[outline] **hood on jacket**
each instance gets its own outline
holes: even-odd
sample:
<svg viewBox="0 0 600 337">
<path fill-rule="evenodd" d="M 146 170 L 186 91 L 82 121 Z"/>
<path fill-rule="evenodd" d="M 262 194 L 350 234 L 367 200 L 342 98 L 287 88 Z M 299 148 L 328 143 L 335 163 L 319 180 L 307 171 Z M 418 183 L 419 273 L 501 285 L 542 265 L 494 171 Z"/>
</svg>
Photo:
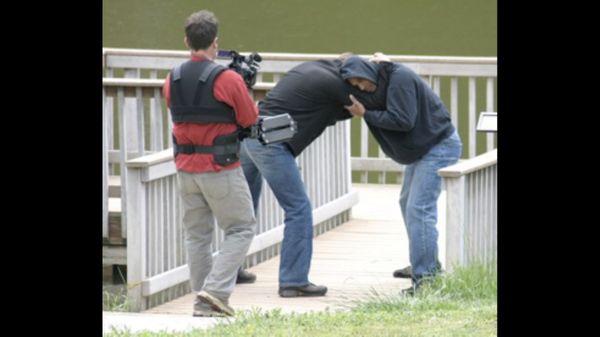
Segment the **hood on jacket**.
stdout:
<svg viewBox="0 0 600 337">
<path fill-rule="evenodd" d="M 345 80 L 356 77 L 366 79 L 374 83 L 377 83 L 378 73 L 378 67 L 377 65 L 362 58 L 358 56 L 351 56 L 345 61 L 340 70 L 340 73 L 343 79 Z"/>
</svg>

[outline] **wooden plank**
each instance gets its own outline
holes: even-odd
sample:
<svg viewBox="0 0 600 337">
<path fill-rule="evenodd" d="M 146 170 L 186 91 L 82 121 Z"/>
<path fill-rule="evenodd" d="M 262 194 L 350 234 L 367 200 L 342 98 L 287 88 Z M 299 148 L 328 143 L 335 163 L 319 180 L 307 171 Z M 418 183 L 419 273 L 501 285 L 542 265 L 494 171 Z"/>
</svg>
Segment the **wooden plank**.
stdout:
<svg viewBox="0 0 600 337">
<path fill-rule="evenodd" d="M 434 76 L 433 79 L 433 89 L 436 95 L 439 96 L 440 96 L 441 89 L 441 85 L 440 76 Z"/>
<path fill-rule="evenodd" d="M 457 164 L 449 166 L 438 171 L 439 175 L 443 177 L 458 177 L 481 169 L 487 167 L 497 164 L 497 150 L 492 150 L 476 157 L 466 160 L 460 160 Z"/>
<path fill-rule="evenodd" d="M 159 292 L 189 279 L 189 270 L 187 264 L 168 271 L 162 272 L 143 281 L 142 295 L 149 296 Z M 313 210 L 313 217 L 315 225 L 322 222 L 341 212 L 341 210 L 349 209 L 358 202 L 358 197 L 355 191 Z M 251 245 L 247 253 L 247 256 L 255 253 L 275 244 L 283 239 L 283 234 L 284 226 L 283 224 L 254 237 Z M 159 255 L 162 254 L 162 249 L 158 247 Z M 162 265 L 158 265 L 158 270 L 162 270 Z M 159 243 L 163 242 L 159 239 Z"/>
<path fill-rule="evenodd" d="M 152 146 L 151 150 L 155 151 L 159 151 L 164 150 L 163 123 L 163 114 L 162 110 L 160 89 L 156 88 L 154 90 L 154 96 L 153 100 L 154 104 L 154 108 L 151 115 L 151 132 Z"/>
<path fill-rule="evenodd" d="M 465 259 L 464 254 L 464 239 L 465 203 L 465 176 L 449 179 L 444 179 L 447 195 L 446 220 L 446 257 L 445 266 L 446 270 L 451 271 L 455 266 L 464 264 Z"/>
<path fill-rule="evenodd" d="M 313 310 L 323 310 L 327 308 L 339 308 L 353 300 L 362 298 L 374 289 L 383 295 L 397 293 L 399 288 L 410 286 L 410 280 L 401 280 L 391 277 L 391 272 L 401 266 L 408 263 L 408 251 L 406 233 L 397 230 L 398 224 L 394 222 L 357 221 L 353 220 L 314 239 L 314 253 L 309 277 L 314 283 L 327 285 L 329 289 L 327 296 L 318 298 L 281 298 L 277 295 L 279 258 L 274 258 L 248 269 L 258 275 L 256 283 L 248 285 L 237 285 L 230 299 L 230 304 L 238 310 L 247 310 L 257 306 L 264 310 L 280 308 L 283 312 L 303 312 Z M 395 232 L 386 235 L 392 239 L 378 244 L 382 250 L 379 256 L 372 254 L 373 249 L 371 245 L 358 244 L 350 241 L 337 247 L 326 255 L 321 254 L 324 241 L 336 239 L 338 230 L 348 225 L 357 228 L 375 225 Z M 190 314 L 194 297 L 192 293 L 151 309 L 145 312 L 164 313 Z M 373 238 L 365 237 L 363 241 L 367 243 Z M 404 247 L 398 247 L 398 242 L 404 242 Z M 394 256 L 389 255 L 391 251 L 395 252 Z"/>
<path fill-rule="evenodd" d="M 127 260 L 128 264 L 127 277 L 127 295 L 134 311 L 144 310 L 146 307 L 142 292 L 142 282 L 146 276 L 146 211 L 145 192 L 144 187 L 141 181 L 141 172 L 137 169 L 126 169 L 127 181 L 131 183 L 124 194 L 125 196 L 126 204 L 130 206 L 126 215 L 128 224 L 127 229 Z"/>
<path fill-rule="evenodd" d="M 127 177 L 125 165 L 127 158 L 127 154 L 129 150 L 128 144 L 125 137 L 127 126 L 127 119 L 125 116 L 125 100 L 123 94 L 123 88 L 118 89 L 117 99 L 119 127 L 119 136 L 120 156 L 119 161 L 121 173 L 120 177 L 121 181 L 121 191 L 122 195 L 126 195 L 127 187 Z M 126 214 L 126 202 L 125 198 L 121 198 L 121 221 L 122 237 L 127 237 L 122 233 L 126 233 L 126 225 L 127 221 Z"/>
<path fill-rule="evenodd" d="M 176 174 L 177 170 L 175 164 L 175 163 L 172 159 L 171 161 L 163 162 L 148 166 L 143 170 L 142 179 L 143 182 L 147 182 L 157 180 Z"/>
<path fill-rule="evenodd" d="M 108 160 L 109 164 L 118 163 L 120 163 L 121 154 L 121 150 L 109 150 L 108 153 Z M 130 158 L 136 158 L 138 155 L 137 149 L 136 151 L 128 151 L 125 157 Z M 153 151 L 146 151 L 145 150 L 144 155 L 149 155 L 155 153 L 157 153 Z"/>
<path fill-rule="evenodd" d="M 368 157 L 368 129 L 366 123 L 362 117 L 360 120 L 360 155 L 363 159 Z M 361 172 L 361 182 L 363 183 L 367 183 L 368 181 L 368 177 L 367 172 L 363 172 L 362 174 Z"/>
<path fill-rule="evenodd" d="M 137 114 L 136 115 L 137 127 L 136 131 L 137 137 L 137 152 L 136 157 L 143 156 L 145 152 L 145 141 L 144 112 L 144 105 L 142 97 L 142 92 L 141 88 L 136 88 L 136 110 Z"/>
<path fill-rule="evenodd" d="M 433 56 L 411 55 L 385 55 L 395 62 L 412 62 L 435 63 L 458 64 L 497 64 L 497 57 L 475 57 L 453 56 Z M 189 56 L 189 51 L 185 50 L 160 50 L 138 49 L 116 48 L 103 48 L 103 55 L 107 58 L 105 66 L 110 67 L 109 62 L 111 57 L 120 56 L 124 56 L 132 58 L 137 57 L 175 58 L 185 61 Z M 333 59 L 338 58 L 340 54 L 295 53 L 281 53 L 259 52 L 263 60 L 284 60 L 307 61 L 323 59 Z M 371 54 L 357 54 L 364 58 L 368 58 L 372 56 Z M 251 53 L 248 51 L 239 51 L 239 53 L 245 55 Z M 132 67 L 130 64 L 122 67 Z M 228 60 L 225 57 L 221 60 Z"/>
<path fill-rule="evenodd" d="M 353 157 L 350 158 L 351 162 L 351 166 L 352 170 L 357 171 L 373 171 L 396 172 L 404 172 L 405 166 L 397 163 L 389 158 L 377 158 L 365 157 Z"/>
<path fill-rule="evenodd" d="M 476 155 L 476 105 L 476 93 L 475 78 L 470 76 L 469 81 L 469 100 L 468 123 L 468 157 L 471 158 Z"/>
<path fill-rule="evenodd" d="M 451 80 L 451 116 L 452 124 L 456 127 L 458 127 L 458 122 L 459 124 L 458 117 L 458 80 L 456 77 L 452 77 Z"/>
<path fill-rule="evenodd" d="M 108 134 L 107 117 L 105 103 L 106 98 L 105 96 L 105 92 L 103 89 L 103 94 L 102 101 L 103 105 L 102 110 L 102 177 L 102 234 L 103 238 L 108 238 L 108 230 L 109 226 L 108 217 L 108 197 L 109 192 L 108 179 L 109 171 L 108 164 Z"/>
<path fill-rule="evenodd" d="M 103 265 L 127 265 L 127 261 L 126 246 L 102 246 L 103 254 L 102 261 Z"/>
<path fill-rule="evenodd" d="M 488 77 L 486 84 L 486 110 L 492 112 L 490 111 L 495 111 L 494 104 L 494 77 Z M 487 151 L 491 151 L 494 147 L 494 133 L 487 133 L 486 137 Z"/>
<path fill-rule="evenodd" d="M 160 164 L 166 162 L 173 161 L 173 153 L 172 149 L 168 149 L 162 151 L 127 161 L 127 166 L 133 168 L 140 168 L 147 167 Z"/>
</svg>

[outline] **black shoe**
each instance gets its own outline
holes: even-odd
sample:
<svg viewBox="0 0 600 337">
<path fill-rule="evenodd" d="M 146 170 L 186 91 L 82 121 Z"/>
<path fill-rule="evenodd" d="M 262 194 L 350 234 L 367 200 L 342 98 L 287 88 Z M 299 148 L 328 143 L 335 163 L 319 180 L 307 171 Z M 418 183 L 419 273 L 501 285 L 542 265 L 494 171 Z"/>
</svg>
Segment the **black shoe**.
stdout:
<svg viewBox="0 0 600 337">
<path fill-rule="evenodd" d="M 247 271 L 241 268 L 238 272 L 236 282 L 237 284 L 246 283 L 254 283 L 256 279 L 256 275 Z"/>
<path fill-rule="evenodd" d="M 328 290 L 326 286 L 318 286 L 312 283 L 307 284 L 309 285 L 294 287 L 279 287 L 279 297 L 290 297 L 311 296 L 324 296 Z"/>
<path fill-rule="evenodd" d="M 418 287 L 417 287 L 413 285 L 412 287 L 406 288 L 402 290 L 402 294 L 406 296 L 414 296 L 414 295 L 418 289 Z"/>
<path fill-rule="evenodd" d="M 393 272 L 393 277 L 398 278 L 412 278 L 412 268 L 410 265 L 406 267 Z M 441 263 L 437 260 L 435 273 L 441 273 L 442 271 L 441 267 Z"/>
<path fill-rule="evenodd" d="M 408 288 L 402 290 L 402 294 L 409 296 L 414 296 L 420 289 L 424 284 L 430 284 L 434 280 L 434 276 L 426 276 L 428 277 L 423 277 L 417 280 L 412 279 L 412 287 Z"/>
<path fill-rule="evenodd" d="M 410 265 L 402 269 L 396 270 L 393 273 L 393 277 L 398 278 L 412 278 L 412 268 Z"/>
</svg>

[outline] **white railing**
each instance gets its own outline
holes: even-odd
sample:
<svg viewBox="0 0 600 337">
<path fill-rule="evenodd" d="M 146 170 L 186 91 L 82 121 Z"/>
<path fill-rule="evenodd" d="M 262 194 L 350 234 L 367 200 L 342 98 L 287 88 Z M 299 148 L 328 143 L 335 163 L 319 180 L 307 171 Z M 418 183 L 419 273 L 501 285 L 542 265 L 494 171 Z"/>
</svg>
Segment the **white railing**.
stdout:
<svg viewBox="0 0 600 337">
<path fill-rule="evenodd" d="M 475 126 L 478 111 L 495 111 L 497 66 L 497 57 L 465 57 L 389 55 L 393 61 L 400 62 L 417 72 L 441 97 L 450 111 L 453 124 L 458 127 L 460 136 L 465 145 L 465 157 L 471 158 L 482 152 L 495 149 L 495 137 L 491 134 L 482 137 L 486 147 L 479 146 Z M 188 51 L 125 49 L 104 48 L 102 59 L 106 77 L 147 78 L 151 79 L 164 78 L 169 70 L 189 57 Z M 390 172 L 397 173 L 403 171 L 403 166 L 396 164 L 385 156 L 378 145 L 369 133 L 366 125 L 362 119 L 352 119 L 352 134 L 360 142 L 353 142 L 352 170 L 360 173 L 360 182 L 367 182 L 368 171 L 376 171 L 377 182 L 382 183 L 386 182 L 386 174 Z M 301 54 L 279 53 L 260 53 L 263 59 L 257 81 L 263 85 L 263 90 L 268 90 L 291 68 L 305 61 L 336 58 L 339 54 Z M 478 93 L 477 88 L 485 85 L 485 108 L 477 103 Z M 458 89 L 467 86 L 467 90 L 464 94 Z M 226 65 L 228 60 L 219 60 L 216 62 Z M 113 112 L 109 109 L 107 113 L 109 120 Z M 263 91 L 256 99 L 264 96 Z M 112 142 L 109 147 L 114 149 Z M 110 129 L 108 137 L 112 135 Z M 366 57 L 370 55 L 360 55 Z"/>
<path fill-rule="evenodd" d="M 108 236 L 108 183 L 110 175 L 120 175 L 121 185 L 122 238 L 127 237 L 128 282 L 132 301 L 137 309 L 154 306 L 189 292 L 187 278 L 174 178 L 175 171 L 170 155 L 171 139 L 170 134 L 171 122 L 161 95 L 161 86 L 168 70 L 188 58 L 188 53 L 183 51 L 164 51 L 104 49 L 103 60 L 107 78 L 103 78 L 103 236 Z M 298 159 L 305 184 L 314 207 L 315 235 L 347 221 L 348 210 L 356 201 L 356 195 L 350 192 L 351 170 L 360 172 L 360 181 L 366 181 L 367 171 L 377 172 L 379 182 L 386 182 L 386 173 L 400 173 L 404 168 L 382 155 L 379 147 L 374 157 L 368 152 L 376 145 L 362 120 L 355 119 L 328 128 Z M 456 172 L 457 165 L 463 173 L 462 177 L 444 176 L 445 186 L 448 190 L 448 232 L 451 238 L 461 237 L 462 241 L 451 241 L 446 260 L 466 263 L 482 254 L 495 254 L 495 160 L 492 168 L 470 170 L 475 157 L 453 166 L 446 172 Z M 401 62 L 415 70 L 441 95 L 450 109 L 452 119 L 458 127 L 466 149 L 466 158 L 477 155 L 475 131 L 477 82 L 486 81 L 486 111 L 494 111 L 496 67 L 496 58 L 403 56 L 392 56 L 392 60 Z M 269 188 L 266 184 L 260 206 L 257 234 L 244 265 L 250 266 L 278 254 L 282 231 L 283 214 Z M 304 61 L 336 58 L 335 54 L 287 54 L 261 53 L 264 59 L 257 83 L 252 94 L 259 100 L 287 70 Z M 462 105 L 458 89 L 461 81 L 468 81 L 468 109 Z M 493 232 L 480 226 L 482 219 L 493 219 Z M 494 136 L 485 136 L 487 151 L 495 147 Z M 223 235 L 218 229 L 215 233 L 215 250 Z M 351 129 L 353 138 L 360 140 L 350 152 Z M 480 209 L 477 203 L 486 200 Z M 359 155 L 350 158 L 351 152 Z M 447 80 L 450 86 L 442 86 Z"/>
<path fill-rule="evenodd" d="M 189 292 L 189 272 L 186 262 L 181 218 L 182 212 L 176 184 L 176 172 L 171 149 L 127 161 L 125 169 L 128 186 L 123 196 L 127 207 L 127 272 L 128 294 L 133 310 L 141 310 L 166 302 Z M 297 159 L 313 208 L 315 236 L 348 220 L 348 212 L 358 201 L 358 194 L 351 189 L 349 122 L 344 122 L 328 128 L 323 135 L 307 148 Z M 277 254 L 283 235 L 283 223 L 284 215 L 266 182 L 261 197 L 257 233 L 249 249 L 246 266 L 260 262 Z M 216 229 L 213 238 L 213 252 L 217 251 L 223 238 L 223 231 Z"/>
<path fill-rule="evenodd" d="M 462 266 L 472 263 L 480 263 L 487 264 L 496 261 L 497 253 L 497 151 L 493 150 L 486 153 L 440 170 L 439 173 L 443 179 L 446 192 L 446 269 L 450 271 L 456 266 Z"/>
<path fill-rule="evenodd" d="M 163 101 L 161 88 L 165 80 L 153 79 L 123 78 L 103 78 L 103 85 L 103 182 L 103 237 L 108 239 L 109 216 L 109 189 L 108 185 L 109 177 L 119 175 L 121 196 L 125 195 L 128 187 L 127 176 L 119 173 L 128 160 L 167 149 L 172 147 L 172 138 L 170 134 L 172 126 L 168 110 Z M 121 238 L 127 238 L 127 206 L 123 197 L 121 200 Z M 274 84 L 266 83 L 259 83 L 254 88 L 253 94 L 261 98 L 266 91 L 272 88 Z"/>
</svg>

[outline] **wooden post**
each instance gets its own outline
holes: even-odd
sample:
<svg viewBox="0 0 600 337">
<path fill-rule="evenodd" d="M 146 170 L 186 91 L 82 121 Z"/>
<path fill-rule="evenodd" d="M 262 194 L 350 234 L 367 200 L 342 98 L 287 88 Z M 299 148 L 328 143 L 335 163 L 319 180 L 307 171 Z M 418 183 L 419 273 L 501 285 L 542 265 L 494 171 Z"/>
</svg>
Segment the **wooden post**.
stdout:
<svg viewBox="0 0 600 337">
<path fill-rule="evenodd" d="M 105 90 L 103 87 L 102 96 L 102 156 L 102 187 L 103 191 L 102 198 L 102 232 L 103 238 L 108 238 L 108 173 L 109 175 L 108 166 L 108 129 L 107 120 L 106 105 L 105 103 L 106 99 L 106 95 Z"/>
<path fill-rule="evenodd" d="M 127 204 L 124 196 L 126 195 L 128 186 L 127 181 L 127 176 L 125 173 L 127 170 L 126 163 L 127 159 L 127 154 L 129 147 L 125 136 L 128 122 L 125 112 L 125 107 L 124 88 L 117 88 L 117 98 L 119 129 L 119 143 L 120 148 L 119 155 L 120 175 L 121 185 L 121 234 L 122 238 L 125 238 L 127 233 Z"/>
<path fill-rule="evenodd" d="M 465 200 L 465 176 L 461 176 L 454 178 L 444 177 L 446 192 L 446 254 L 445 269 L 451 272 L 455 266 L 459 266 L 464 264 L 464 234 Z"/>
<path fill-rule="evenodd" d="M 495 111 L 494 106 L 494 77 L 488 77 L 486 87 L 486 111 Z M 487 133 L 486 138 L 487 147 L 487 151 L 490 151 L 494 149 L 494 134 L 490 133 Z"/>
<path fill-rule="evenodd" d="M 138 113 L 137 108 L 137 98 L 124 98 L 124 88 L 118 88 L 119 127 L 120 147 L 120 163 L 121 193 L 122 196 L 126 194 L 127 187 L 127 177 L 126 173 L 127 169 L 125 162 L 129 159 L 129 150 L 139 150 L 138 141 L 139 141 L 138 132 L 138 122 L 137 117 Z M 122 237 L 125 238 L 127 234 L 127 206 L 123 196 L 121 199 L 121 227 Z M 139 69 L 125 69 L 125 78 L 139 78 Z"/>
<path fill-rule="evenodd" d="M 141 178 L 142 173 L 142 169 L 136 168 L 129 168 L 125 170 L 127 176 L 128 186 L 125 197 L 128 209 L 127 216 L 127 296 L 131 306 L 131 310 L 138 312 L 146 309 L 146 304 L 142 292 L 142 283 L 146 275 L 145 264 L 146 266 L 146 213 L 145 188 Z"/>
<path fill-rule="evenodd" d="M 468 158 L 472 158 L 476 156 L 476 108 L 476 86 L 475 77 L 469 77 L 469 101 L 468 124 Z"/>
<path fill-rule="evenodd" d="M 127 147 L 132 150 L 137 150 L 139 147 L 138 143 L 139 139 L 138 134 L 141 130 L 138 130 L 137 105 L 138 103 L 137 98 L 125 98 L 124 104 L 123 111 L 125 115 L 126 122 L 126 126 L 124 138 L 127 143 Z M 139 78 L 139 69 L 125 69 L 125 78 Z M 121 144 L 121 149 L 123 149 L 123 144 Z"/>
<path fill-rule="evenodd" d="M 367 158 L 368 156 L 368 129 L 366 123 L 362 117 L 360 120 L 361 131 L 360 134 L 360 157 L 363 158 Z M 365 171 L 361 173 L 361 183 L 367 183 L 368 181 L 368 173 L 369 172 Z"/>
<path fill-rule="evenodd" d="M 451 81 L 451 117 L 452 123 L 457 129 L 458 127 L 458 78 L 452 76 Z"/>
<path fill-rule="evenodd" d="M 103 110 L 106 114 L 106 120 L 107 128 L 106 132 L 107 134 L 108 150 L 113 150 L 114 148 L 114 101 L 113 97 L 105 97 Z M 115 174 L 115 165 L 111 164 L 109 160 L 109 174 Z M 114 75 L 113 69 L 108 68 L 106 72 L 106 76 L 112 78 Z"/>
</svg>

